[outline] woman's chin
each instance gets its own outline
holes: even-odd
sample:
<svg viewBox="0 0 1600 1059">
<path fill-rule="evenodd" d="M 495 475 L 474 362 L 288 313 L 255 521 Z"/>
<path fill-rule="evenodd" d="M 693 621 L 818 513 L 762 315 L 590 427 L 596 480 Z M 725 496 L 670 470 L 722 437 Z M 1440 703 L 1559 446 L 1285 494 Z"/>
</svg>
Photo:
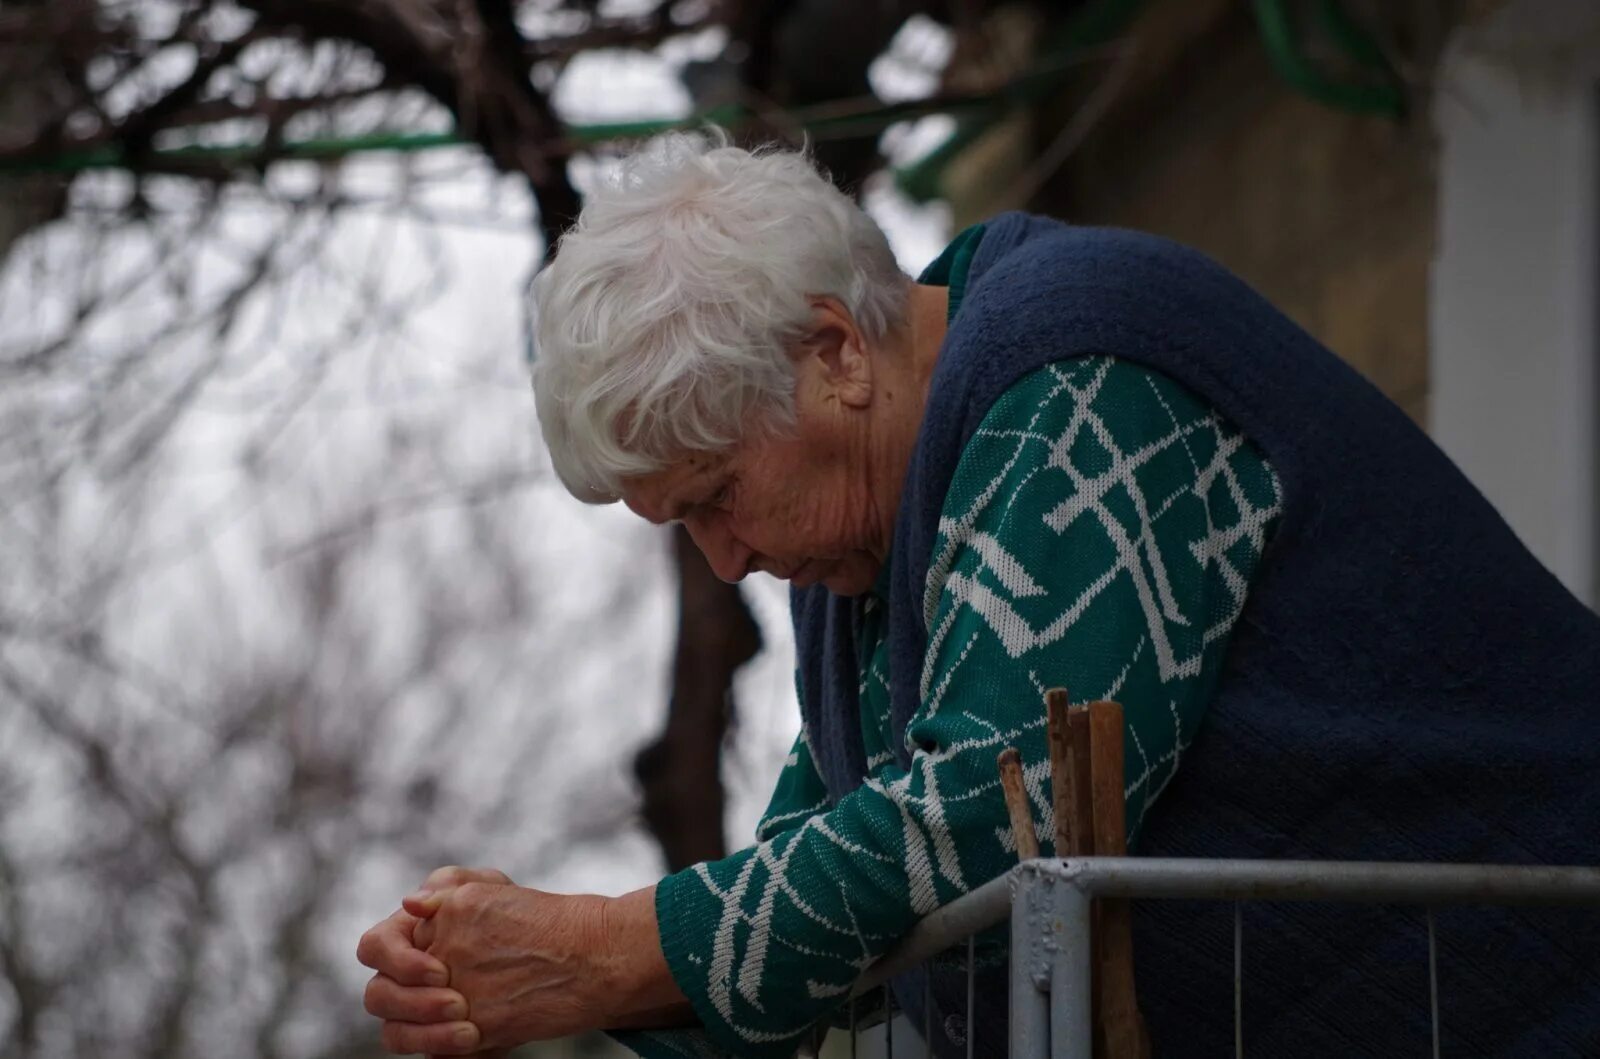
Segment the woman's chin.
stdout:
<svg viewBox="0 0 1600 1059">
<path fill-rule="evenodd" d="M 819 580 L 832 594 L 847 597 L 863 595 L 873 588 L 877 577 L 876 571 L 864 568 L 861 564 L 847 562 L 827 571 Z"/>
</svg>

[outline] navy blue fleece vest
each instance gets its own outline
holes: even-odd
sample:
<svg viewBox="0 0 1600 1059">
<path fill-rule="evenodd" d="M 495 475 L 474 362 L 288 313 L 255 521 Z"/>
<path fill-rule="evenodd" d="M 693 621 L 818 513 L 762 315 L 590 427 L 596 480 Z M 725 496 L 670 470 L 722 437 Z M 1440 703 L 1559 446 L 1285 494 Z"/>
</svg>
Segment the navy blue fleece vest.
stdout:
<svg viewBox="0 0 1600 1059">
<path fill-rule="evenodd" d="M 891 709 L 899 732 L 918 706 L 928 565 L 945 494 L 966 443 L 998 395 L 1027 373 L 1056 359 L 1110 353 L 1163 372 L 1207 400 L 1264 450 L 1284 484 L 1285 506 L 1228 649 L 1224 675 L 1197 738 L 1147 819 L 1140 855 L 1595 864 L 1600 855 L 1600 621 L 1553 579 L 1446 457 L 1396 406 L 1239 280 L 1200 254 L 1153 237 L 1007 213 L 989 224 L 972 265 L 966 295 L 941 351 L 897 520 L 890 571 Z M 1429 1038 L 1426 939 L 1420 912 L 1347 906 L 1251 905 L 1244 910 L 1244 1040 L 1251 1053 L 1270 1056 L 1423 1054 Z M 1444 910 L 1438 918 L 1443 1049 L 1450 1055 L 1600 1056 L 1600 916 L 1563 912 Z M 1134 914 L 1140 1000 L 1160 1055 L 1221 1055 L 1232 1049 L 1232 908 L 1200 903 L 1142 902 Z M 816 587 L 793 595 L 804 713 L 832 797 L 850 792 L 864 777 L 850 602 Z M 1004 978 L 989 976 L 978 1016 L 979 1054 L 1003 1055 Z M 939 1023 L 963 1009 L 957 976 L 935 976 Z M 896 989 L 920 1026 L 920 985 Z"/>
</svg>

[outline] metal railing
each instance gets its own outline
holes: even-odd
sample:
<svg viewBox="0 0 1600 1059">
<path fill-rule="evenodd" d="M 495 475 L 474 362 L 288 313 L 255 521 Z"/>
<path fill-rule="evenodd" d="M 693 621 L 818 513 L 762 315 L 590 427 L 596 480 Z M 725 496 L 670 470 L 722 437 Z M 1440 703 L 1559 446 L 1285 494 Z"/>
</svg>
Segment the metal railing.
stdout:
<svg viewBox="0 0 1600 1059">
<path fill-rule="evenodd" d="M 1304 901 L 1427 906 L 1430 1000 L 1434 1055 L 1439 1053 L 1438 961 L 1431 907 L 1438 905 L 1600 907 L 1600 868 L 1410 863 L 1215 860 L 1119 857 L 1030 860 L 926 917 L 896 948 L 869 969 L 852 992 L 858 997 L 966 941 L 967 1008 L 966 1045 L 969 1057 L 979 1028 L 973 1024 L 974 935 L 1010 919 L 1009 1052 L 1012 1059 L 1089 1058 L 1092 1053 L 1091 902 L 1098 897 L 1144 900 L 1191 899 L 1235 902 L 1234 1015 L 1236 1050 L 1241 1053 L 1242 940 L 1240 902 Z M 926 1027 L 920 1027 L 924 1055 L 932 1055 Z M 892 1021 L 884 1026 L 892 1057 Z M 852 1019 L 852 1055 L 857 1031 Z"/>
</svg>

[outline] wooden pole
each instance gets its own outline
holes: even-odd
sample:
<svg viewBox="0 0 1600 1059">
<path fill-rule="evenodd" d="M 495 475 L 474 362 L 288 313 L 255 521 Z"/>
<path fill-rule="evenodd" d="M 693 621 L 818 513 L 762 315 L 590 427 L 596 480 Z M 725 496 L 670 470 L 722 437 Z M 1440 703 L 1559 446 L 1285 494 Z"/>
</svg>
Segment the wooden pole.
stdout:
<svg viewBox="0 0 1600 1059">
<path fill-rule="evenodd" d="M 1151 1047 L 1136 1002 L 1130 911 L 1127 900 L 1105 899 L 1101 901 L 1098 926 L 1102 941 L 1099 962 L 1099 1024 L 1103 1033 L 1104 1059 L 1147 1059 Z M 1091 759 L 1090 776 L 1095 856 L 1126 856 L 1124 772 L 1124 720 L 1121 706 L 1112 702 L 1093 702 L 1088 709 Z"/>
<path fill-rule="evenodd" d="M 1091 786 L 1091 739 L 1089 710 L 1087 706 L 1075 706 L 1068 709 L 1068 737 L 1072 760 L 1072 775 L 1075 790 L 1074 801 L 1076 816 L 1071 854 L 1075 856 L 1088 856 L 1095 852 Z"/>
<path fill-rule="evenodd" d="M 1069 718 L 1069 697 L 1066 688 L 1054 688 L 1046 691 L 1047 730 L 1051 769 L 1052 802 L 1054 822 L 1054 847 L 1057 858 L 1076 854 L 1078 844 L 1077 807 L 1078 803 Z"/>
<path fill-rule="evenodd" d="M 1069 707 L 1067 717 L 1071 769 L 1074 791 L 1072 805 L 1075 815 L 1073 840 L 1070 856 L 1091 856 L 1095 850 L 1091 787 L 1091 736 L 1089 707 L 1082 705 Z M 1103 979 L 1102 960 L 1103 939 L 1100 924 L 1101 901 L 1095 900 L 1091 910 L 1092 1023 L 1100 1027 L 1100 983 Z M 1102 1055 L 1105 1047 L 1101 1043 L 1097 1048 Z M 1103 1033 L 1096 1032 L 1097 1038 L 1103 1038 Z"/>
<path fill-rule="evenodd" d="M 1014 836 L 1019 860 L 1030 860 L 1038 857 L 1040 852 L 1029 801 L 1024 784 L 1020 754 L 1015 748 L 1008 747 L 999 754 L 997 761 L 1003 793 Z"/>
</svg>

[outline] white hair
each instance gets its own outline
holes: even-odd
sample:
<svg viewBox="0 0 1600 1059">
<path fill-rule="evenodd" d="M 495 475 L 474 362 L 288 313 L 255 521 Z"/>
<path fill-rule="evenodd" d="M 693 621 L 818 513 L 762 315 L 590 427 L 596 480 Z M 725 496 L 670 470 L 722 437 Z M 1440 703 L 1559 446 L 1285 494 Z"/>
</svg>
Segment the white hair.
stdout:
<svg viewBox="0 0 1600 1059">
<path fill-rule="evenodd" d="M 880 228 L 824 176 L 805 153 L 769 148 L 749 151 L 729 145 L 725 132 L 673 134 L 659 138 L 624 160 L 613 178 L 588 194 L 579 219 L 558 243 L 558 253 L 532 284 L 534 384 L 538 416 L 557 474 L 574 495 L 593 504 L 616 501 L 622 478 L 654 472 L 687 451 L 723 451 L 749 429 L 787 429 L 794 421 L 794 370 L 789 354 L 812 320 L 811 298 L 828 295 L 841 301 L 869 340 L 879 340 L 904 319 L 909 286 Z"/>
</svg>

